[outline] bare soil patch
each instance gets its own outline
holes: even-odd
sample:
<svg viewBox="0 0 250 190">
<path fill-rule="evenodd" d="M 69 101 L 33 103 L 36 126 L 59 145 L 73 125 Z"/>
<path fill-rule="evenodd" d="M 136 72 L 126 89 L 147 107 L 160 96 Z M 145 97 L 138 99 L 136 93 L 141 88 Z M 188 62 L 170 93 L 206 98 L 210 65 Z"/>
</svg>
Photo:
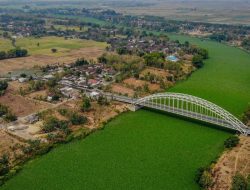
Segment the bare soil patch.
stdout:
<svg viewBox="0 0 250 190">
<path fill-rule="evenodd" d="M 90 47 L 86 48 L 82 48 L 77 50 L 72 50 L 67 53 L 67 51 L 63 56 L 59 56 L 41 55 L 32 55 L 27 57 L 19 58 L 8 59 L 4 60 L 0 60 L 0 71 L 1 75 L 8 74 L 6 73 L 11 72 L 19 70 L 24 70 L 31 69 L 35 66 L 44 66 L 54 64 L 68 64 L 74 62 L 76 59 L 81 58 L 85 58 L 91 60 L 95 60 L 104 53 L 105 49 L 98 47 Z"/>
<path fill-rule="evenodd" d="M 34 92 L 28 94 L 27 97 L 34 99 L 47 99 L 45 98 L 49 95 L 48 94 L 47 90 L 42 90 Z"/>
<path fill-rule="evenodd" d="M 117 102 L 112 102 L 110 105 L 106 106 L 101 106 L 95 102 L 93 103 L 92 104 L 92 109 L 88 112 L 86 112 L 86 115 L 89 121 L 87 125 L 88 128 L 96 128 L 100 127 L 102 123 L 107 121 L 112 118 L 113 118 L 119 114 L 127 110 L 127 105 L 123 103 Z"/>
<path fill-rule="evenodd" d="M 18 138 L 14 136 L 9 134 L 5 131 L 1 129 L 0 130 L 0 156 L 4 155 L 2 154 L 7 154 L 9 157 L 11 162 L 16 159 L 17 156 L 21 156 L 23 154 L 20 149 L 20 145 L 26 145 L 26 143 Z"/>
<path fill-rule="evenodd" d="M 143 76 L 148 74 L 149 73 L 153 74 L 157 76 L 160 76 L 166 79 L 166 77 L 171 75 L 169 72 L 163 69 L 159 69 L 150 67 L 148 67 L 142 71 L 141 74 Z"/>
<path fill-rule="evenodd" d="M 120 94 L 118 93 L 125 95 L 123 94 L 127 94 L 129 96 L 133 96 L 134 94 L 134 90 L 130 88 L 126 87 L 121 84 L 113 84 L 111 89 L 113 89 L 111 90 L 115 93 L 117 93 Z"/>
<path fill-rule="evenodd" d="M 7 92 L 14 94 L 19 94 L 21 87 L 22 89 L 26 89 L 30 86 L 29 85 L 28 83 L 21 83 L 17 81 L 12 81 L 8 83 L 8 87 Z"/>
<path fill-rule="evenodd" d="M 6 93 L 5 95 L 0 97 L 0 103 L 1 103 L 7 106 L 11 109 L 13 113 L 19 117 L 26 116 L 28 115 L 53 106 L 52 104 L 47 103 L 39 101 L 36 101 L 30 98 L 25 97 L 18 95 L 14 95 L 10 93 Z"/>
<path fill-rule="evenodd" d="M 127 78 L 129 79 L 125 79 L 123 82 L 124 84 L 130 86 L 128 87 L 136 88 L 140 87 L 142 88 L 145 86 L 143 85 L 148 85 L 150 91 L 152 92 L 160 90 L 160 86 L 159 84 L 155 84 L 145 81 L 133 78 Z"/>
<path fill-rule="evenodd" d="M 224 190 L 229 190 L 231 187 L 232 177 L 238 172 L 245 176 L 246 178 L 250 173 L 250 139 L 249 137 L 241 136 L 239 145 L 231 150 L 225 152 L 220 158 L 213 170 L 214 179 L 215 185 L 212 189 L 213 190 L 219 190 L 217 189 Z"/>
</svg>

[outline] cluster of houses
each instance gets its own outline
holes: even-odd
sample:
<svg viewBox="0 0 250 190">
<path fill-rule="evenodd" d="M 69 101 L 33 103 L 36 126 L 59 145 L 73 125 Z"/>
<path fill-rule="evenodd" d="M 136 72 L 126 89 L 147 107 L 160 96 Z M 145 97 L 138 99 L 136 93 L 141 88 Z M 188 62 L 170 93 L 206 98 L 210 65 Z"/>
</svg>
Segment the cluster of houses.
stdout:
<svg viewBox="0 0 250 190">
<path fill-rule="evenodd" d="M 73 71 L 72 73 L 65 76 L 58 82 L 61 86 L 60 91 L 65 97 L 72 98 L 76 98 L 80 97 L 79 90 L 90 91 L 94 92 L 92 91 L 99 89 L 103 86 L 105 86 L 109 84 L 113 81 L 116 74 L 116 73 L 112 68 L 108 67 L 103 64 L 93 64 L 89 65 L 85 65 L 76 67 L 73 67 L 69 68 Z"/>
<path fill-rule="evenodd" d="M 127 51 L 130 52 L 134 53 L 139 52 L 145 53 L 160 52 L 164 52 L 162 53 L 169 55 L 177 52 L 182 49 L 181 48 L 176 42 L 167 40 L 168 39 L 163 40 L 155 38 L 149 38 L 147 37 L 143 38 L 139 38 L 133 37 L 128 39 L 126 38 L 117 38 L 115 37 L 109 40 L 110 45 L 111 45 L 109 50 L 112 51 L 114 51 L 120 48 L 122 48 Z"/>
<path fill-rule="evenodd" d="M 118 74 L 114 69 L 103 64 L 90 64 L 86 65 L 79 66 L 71 65 L 64 65 L 64 67 L 57 65 L 53 65 L 46 68 L 46 74 L 42 76 L 32 76 L 32 80 L 48 81 L 55 78 L 55 74 L 60 73 L 65 71 L 65 67 L 68 72 L 62 77 L 60 81 L 58 81 L 60 91 L 63 96 L 67 98 L 71 98 L 75 99 L 80 97 L 80 91 L 82 90 L 86 92 L 91 92 L 98 91 L 104 86 L 108 85 L 113 82 L 115 77 Z M 22 83 L 27 82 L 31 77 L 12 76 L 11 79 L 12 81 L 16 80 Z M 49 95 L 47 98 L 47 101 L 52 101 L 52 96 Z"/>
<path fill-rule="evenodd" d="M 74 74 L 65 76 L 62 79 L 59 83 L 60 84 L 64 86 L 69 86 L 82 88 L 86 89 L 90 89 L 99 88 L 113 80 L 114 76 L 117 73 L 111 68 L 107 67 L 103 64 L 94 64 L 90 65 L 85 65 L 71 68 Z"/>
</svg>

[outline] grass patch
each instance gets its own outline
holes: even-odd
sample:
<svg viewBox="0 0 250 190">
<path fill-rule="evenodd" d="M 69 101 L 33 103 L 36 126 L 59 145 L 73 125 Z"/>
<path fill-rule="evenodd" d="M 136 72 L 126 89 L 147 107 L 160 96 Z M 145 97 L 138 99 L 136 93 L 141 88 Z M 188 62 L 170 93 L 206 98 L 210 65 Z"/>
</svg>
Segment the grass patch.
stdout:
<svg viewBox="0 0 250 190">
<path fill-rule="evenodd" d="M 92 23 L 97 24 L 101 26 L 108 24 L 109 23 L 103 20 L 98 19 L 91 17 L 79 16 L 75 15 L 77 16 L 73 15 L 66 15 L 68 16 L 63 15 L 53 14 L 54 15 L 50 15 L 56 18 L 58 18 L 65 19 L 63 18 L 72 19 L 76 19 L 80 21 L 88 23 Z"/>
<path fill-rule="evenodd" d="M 6 51 L 10 49 L 13 49 L 14 48 L 11 43 L 11 40 L 2 38 L 0 38 L 0 51 Z"/>
<path fill-rule="evenodd" d="M 97 47 L 104 48 L 108 45 L 107 44 L 102 42 L 98 42 L 91 40 L 71 39 L 67 39 L 67 40 L 62 37 L 49 37 L 35 38 L 32 37 L 28 38 L 23 38 L 17 39 L 16 45 L 22 48 L 24 48 L 28 50 L 31 55 L 41 54 L 44 55 L 51 55 L 60 56 L 64 55 L 64 53 L 68 52 L 71 50 L 83 48 L 92 47 Z M 59 51 L 56 53 L 52 53 L 50 49 L 55 48 Z M 39 42 L 39 47 L 38 45 Z"/>
<path fill-rule="evenodd" d="M 56 29 L 64 31 L 69 30 L 74 30 L 78 32 L 83 32 L 88 30 L 88 27 L 84 26 L 83 28 L 82 26 L 82 30 L 79 29 L 81 28 L 77 26 L 73 26 L 59 25 L 54 25 L 54 26 Z"/>
<path fill-rule="evenodd" d="M 24 169 L 20 174 L 10 180 L 0 190 L 31 189 L 51 189 L 55 190 L 64 189 L 157 189 L 199 189 L 194 180 L 195 173 L 196 169 L 207 164 L 216 157 L 223 149 L 223 142 L 230 134 L 225 132 L 171 117 L 164 114 L 160 114 L 143 110 L 134 113 L 130 112 L 124 114 L 108 123 L 106 129 L 96 132 L 84 140 L 80 141 L 76 141 L 66 145 L 61 146 L 48 154 L 27 164 Z"/>
</svg>

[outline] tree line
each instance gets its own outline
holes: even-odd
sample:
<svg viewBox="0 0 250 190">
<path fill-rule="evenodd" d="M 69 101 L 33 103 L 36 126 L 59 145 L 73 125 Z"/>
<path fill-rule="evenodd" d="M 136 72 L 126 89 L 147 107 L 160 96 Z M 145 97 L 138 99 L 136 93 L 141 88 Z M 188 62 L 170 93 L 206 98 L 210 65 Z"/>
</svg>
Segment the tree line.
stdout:
<svg viewBox="0 0 250 190">
<path fill-rule="evenodd" d="M 15 49 L 11 49 L 7 51 L 0 51 L 0 60 L 7 59 L 11 58 L 24 57 L 28 55 L 28 50 L 19 48 L 13 48 Z"/>
</svg>

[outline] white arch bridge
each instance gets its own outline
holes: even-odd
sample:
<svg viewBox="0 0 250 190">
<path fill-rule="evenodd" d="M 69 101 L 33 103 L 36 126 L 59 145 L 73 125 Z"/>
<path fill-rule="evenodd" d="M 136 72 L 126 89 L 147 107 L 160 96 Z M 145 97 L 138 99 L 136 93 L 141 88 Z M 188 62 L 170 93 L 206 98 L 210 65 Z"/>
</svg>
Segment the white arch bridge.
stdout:
<svg viewBox="0 0 250 190">
<path fill-rule="evenodd" d="M 180 93 L 171 93 L 161 93 L 152 95 L 142 98 L 138 99 L 130 98 L 124 96 L 120 96 L 112 94 L 105 94 L 115 100 L 128 103 L 134 105 L 134 111 L 142 107 L 145 107 L 154 109 L 164 111 L 178 115 L 183 116 L 194 119 L 224 127 L 235 130 L 245 135 L 250 135 L 250 129 L 245 125 L 238 119 L 227 111 L 213 103 L 198 97 Z"/>
</svg>

